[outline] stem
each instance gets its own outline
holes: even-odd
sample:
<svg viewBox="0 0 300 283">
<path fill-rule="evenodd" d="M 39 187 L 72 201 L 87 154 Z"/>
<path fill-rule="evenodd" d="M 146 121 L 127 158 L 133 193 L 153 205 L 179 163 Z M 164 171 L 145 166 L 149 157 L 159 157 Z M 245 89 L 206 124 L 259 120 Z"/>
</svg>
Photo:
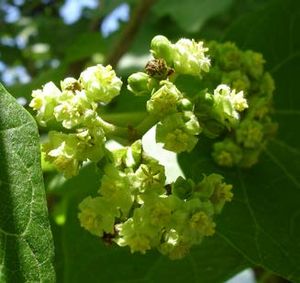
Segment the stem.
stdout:
<svg viewBox="0 0 300 283">
<path fill-rule="evenodd" d="M 141 137 L 151 128 L 159 121 L 159 118 L 155 116 L 151 115 L 148 115 L 135 129 L 137 137 Z"/>
<path fill-rule="evenodd" d="M 98 116 L 97 120 L 98 124 L 105 132 L 108 137 L 112 139 L 119 140 L 123 140 L 122 144 L 128 142 L 132 142 L 140 138 L 152 127 L 160 120 L 156 116 L 150 115 L 144 112 L 135 112 L 133 113 L 127 112 L 123 113 L 101 114 L 102 119 Z M 124 125 L 122 126 L 118 126 L 114 125 L 115 123 Z"/>
<path fill-rule="evenodd" d="M 128 144 L 128 142 L 132 142 L 140 138 L 152 127 L 160 120 L 155 116 L 151 115 L 147 115 L 136 127 L 129 125 L 126 127 L 117 126 L 110 123 L 104 120 L 98 116 L 97 119 L 98 126 L 102 128 L 107 136 L 109 138 L 117 140 L 122 140 L 122 144 L 126 144 L 126 140 Z M 126 113 L 126 116 L 130 115 L 130 113 Z M 144 117 L 145 113 L 143 113 Z"/>
<path fill-rule="evenodd" d="M 100 126 L 104 131 L 106 135 L 110 137 L 112 136 L 116 136 L 128 139 L 128 128 L 116 126 L 112 124 L 107 122 L 98 116 L 97 119 L 98 126 Z"/>
<path fill-rule="evenodd" d="M 289 283 L 291 282 L 279 276 L 268 270 L 266 270 L 260 267 L 256 267 L 252 270 L 254 270 L 256 277 L 258 283 Z"/>
<path fill-rule="evenodd" d="M 99 113 L 104 120 L 110 123 L 119 125 L 120 126 L 129 127 L 133 127 L 137 125 L 142 121 L 144 120 L 147 115 L 147 113 L 145 112 L 125 112 L 121 113 Z"/>
</svg>

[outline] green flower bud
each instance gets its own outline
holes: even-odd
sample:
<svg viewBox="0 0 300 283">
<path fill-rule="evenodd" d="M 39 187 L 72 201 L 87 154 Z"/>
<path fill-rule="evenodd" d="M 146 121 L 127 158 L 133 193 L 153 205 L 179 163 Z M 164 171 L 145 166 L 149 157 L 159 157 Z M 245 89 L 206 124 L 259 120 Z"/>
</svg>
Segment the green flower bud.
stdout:
<svg viewBox="0 0 300 283">
<path fill-rule="evenodd" d="M 168 81 L 162 81 L 161 84 L 162 86 L 151 96 L 150 100 L 147 101 L 147 109 L 149 113 L 156 116 L 161 118 L 164 117 L 169 114 L 177 112 L 177 106 L 180 100 L 183 96 L 179 90 L 178 90 L 174 84 Z"/>
<path fill-rule="evenodd" d="M 263 139 L 264 134 L 263 133 L 263 125 L 260 123 L 254 120 L 247 120 L 249 119 L 242 121 L 236 131 L 236 134 L 237 142 L 242 145 L 246 148 L 257 148 L 261 146 L 261 143 Z"/>
<path fill-rule="evenodd" d="M 192 196 L 193 190 L 195 185 L 193 181 L 190 179 L 187 180 L 180 176 L 176 179 L 175 183 L 172 184 L 172 194 L 183 200 L 186 199 L 190 198 Z"/>
<path fill-rule="evenodd" d="M 101 128 L 95 127 L 96 128 L 91 128 L 87 130 L 78 130 L 78 132 L 76 136 L 78 140 L 76 151 L 76 156 L 79 160 L 86 161 L 87 159 L 94 162 L 97 162 L 104 156 L 105 152 L 105 136 L 104 132 Z"/>
<path fill-rule="evenodd" d="M 147 74 L 143 72 L 138 72 L 129 76 L 128 80 L 128 84 L 127 86 L 128 90 L 132 92 L 134 95 L 139 96 L 143 96 L 150 95 L 152 91 L 154 88 L 158 88 L 158 83 Z"/>
<path fill-rule="evenodd" d="M 119 169 L 124 168 L 125 164 L 125 160 L 127 152 L 127 148 L 125 147 L 117 149 L 108 152 L 108 156 L 109 162 L 114 164 L 115 167 Z"/>
<path fill-rule="evenodd" d="M 101 197 L 92 198 L 87 196 L 79 205 L 80 212 L 78 215 L 82 228 L 83 227 L 93 234 L 102 237 L 104 232 L 109 233 L 114 233 L 114 227 L 115 217 L 118 217 L 119 213 L 118 213 L 117 209 L 113 208 L 112 204 L 105 199 Z"/>
<path fill-rule="evenodd" d="M 43 145 L 43 149 L 46 155 L 45 159 L 53 164 L 59 171 L 63 172 L 65 177 L 68 178 L 72 177 L 78 174 L 79 168 L 83 161 L 91 160 L 97 162 L 103 157 L 104 153 L 104 143 L 105 139 L 103 131 L 100 129 L 93 130 L 86 130 L 80 131 L 76 134 L 66 134 L 58 132 L 52 131 L 48 133 L 49 141 Z"/>
<path fill-rule="evenodd" d="M 188 111 L 193 111 L 194 107 L 193 103 L 188 99 L 187 98 L 183 98 L 179 101 L 178 108 L 179 112 Z"/>
<path fill-rule="evenodd" d="M 191 136 L 184 131 L 180 129 L 175 129 L 173 133 L 168 133 L 165 139 L 165 143 L 164 148 L 169 150 L 178 153 L 186 151 L 190 152 L 195 146 L 198 140 L 195 137 Z M 160 136 L 159 134 L 158 137 Z"/>
<path fill-rule="evenodd" d="M 203 205 L 202 201 L 198 198 L 194 197 L 196 198 L 191 198 L 183 203 L 183 208 L 185 212 L 186 212 L 188 217 L 192 214 L 201 209 Z"/>
<path fill-rule="evenodd" d="M 218 53 L 219 47 L 222 43 L 217 42 L 217 41 L 212 40 L 208 42 L 206 42 L 206 43 L 209 50 L 209 54 L 211 58 L 213 64 L 212 65 L 213 67 L 212 68 L 216 67 L 215 66 L 216 61 L 219 59 L 219 55 Z"/>
<path fill-rule="evenodd" d="M 260 120 L 267 116 L 270 111 L 272 108 L 272 100 L 268 97 L 260 97 L 254 96 L 249 99 L 249 103 L 250 107 L 248 111 L 247 112 L 247 117 L 252 118 L 250 119 L 257 118 Z"/>
<path fill-rule="evenodd" d="M 214 99 L 213 95 L 210 94 L 205 91 L 200 91 L 196 97 L 195 109 L 195 113 L 196 111 L 198 117 L 209 117 L 210 113 L 214 103 Z"/>
<path fill-rule="evenodd" d="M 193 112 L 189 111 L 184 111 L 186 112 L 182 112 L 182 116 L 185 123 L 184 130 L 191 135 L 198 135 L 201 133 L 202 129 L 201 129 L 197 118 L 194 114 Z"/>
<path fill-rule="evenodd" d="M 30 103 L 31 104 L 28 105 L 38 112 L 37 113 L 36 118 L 38 122 L 41 126 L 46 126 L 48 122 L 54 118 L 53 114 L 54 110 L 58 103 L 59 99 L 61 95 L 61 91 L 57 88 L 53 82 L 47 82 L 43 87 L 41 91 L 40 89 L 32 91 L 32 96 L 33 98 Z"/>
<path fill-rule="evenodd" d="M 208 72 L 210 67 L 210 59 L 204 54 L 209 50 L 203 46 L 203 42 L 197 42 L 184 38 L 177 41 L 174 45 L 174 56 L 173 58 L 175 71 L 180 74 L 187 74 L 197 76 L 201 76 L 203 72 Z"/>
<path fill-rule="evenodd" d="M 216 181 L 221 180 L 224 178 L 220 175 L 216 174 L 212 174 L 208 176 L 204 175 L 204 177 L 201 182 L 198 183 L 195 187 L 195 195 L 201 199 L 207 201 L 213 194 L 215 189 L 215 185 Z"/>
<path fill-rule="evenodd" d="M 226 140 L 220 142 L 216 142 L 213 146 L 213 151 L 212 156 L 217 164 L 221 166 L 230 167 L 234 167 L 232 166 L 238 165 L 242 158 L 242 149 L 231 140 L 229 139 L 224 139 Z"/>
<path fill-rule="evenodd" d="M 150 224 L 160 228 L 161 230 L 170 225 L 170 220 L 171 222 L 173 208 L 172 207 L 172 203 L 170 202 L 168 197 L 163 196 L 159 196 L 155 194 L 148 194 L 148 195 L 144 197 L 144 203 L 143 207 L 145 215 L 149 221 Z"/>
<path fill-rule="evenodd" d="M 133 143 L 130 147 L 126 147 L 115 150 L 111 152 L 112 160 L 113 164 L 118 168 L 123 170 L 126 166 L 128 168 L 132 168 L 136 169 L 139 165 L 142 157 L 142 152 L 143 152 L 141 140 L 137 140 L 137 141 Z"/>
<path fill-rule="evenodd" d="M 160 35 L 158 35 L 154 37 L 151 42 L 151 52 L 154 57 L 155 58 L 160 59 L 158 58 L 163 58 L 166 62 L 168 65 L 172 65 L 173 59 L 173 46 L 171 42 L 164 36 Z"/>
<path fill-rule="evenodd" d="M 272 77 L 269 73 L 265 73 L 262 78 L 260 85 L 260 91 L 262 94 L 263 95 L 271 99 L 272 99 L 272 96 L 275 89 L 275 83 Z"/>
<path fill-rule="evenodd" d="M 262 55 L 262 54 L 248 50 L 244 53 L 243 62 L 244 67 L 248 75 L 255 79 L 257 79 L 263 75 L 264 65 L 265 61 Z"/>
<path fill-rule="evenodd" d="M 183 258 L 189 254 L 191 246 L 190 244 L 184 242 L 180 242 L 170 251 L 169 251 L 168 255 L 171 260 L 178 260 Z"/>
<path fill-rule="evenodd" d="M 218 179 L 218 178 L 213 176 L 215 180 L 211 180 L 214 181 L 215 181 L 215 189 L 213 194 L 210 199 L 213 205 L 214 205 L 215 211 L 216 214 L 220 214 L 226 202 L 230 202 L 232 200 L 233 196 L 232 190 L 232 186 L 222 182 L 223 177 Z M 215 175 L 217 174 L 212 174 Z"/>
<path fill-rule="evenodd" d="M 213 95 L 210 94 L 205 91 L 200 91 L 196 97 L 195 108 L 195 112 L 197 116 L 200 120 L 206 119 L 211 117 L 211 114 L 214 103 L 214 99 Z"/>
<path fill-rule="evenodd" d="M 225 130 L 225 126 L 219 122 L 215 120 L 211 119 L 213 120 L 208 120 L 203 122 L 203 134 L 207 137 L 213 139 L 219 137 Z"/>
<path fill-rule="evenodd" d="M 185 151 L 191 151 L 196 144 L 198 140 L 196 136 L 201 132 L 201 129 L 197 119 L 193 113 L 188 111 L 181 113 L 177 113 L 167 116 L 162 122 L 157 125 L 156 134 L 156 141 L 164 143 L 164 148 L 178 153 Z"/>
<path fill-rule="evenodd" d="M 122 81 L 118 78 L 110 65 L 105 67 L 99 63 L 98 65 L 90 67 L 81 73 L 79 80 L 88 98 L 96 102 L 109 103 L 115 96 L 119 95 L 120 90 L 122 85 Z"/>
<path fill-rule="evenodd" d="M 232 189 L 232 185 L 229 185 L 223 182 L 223 176 L 216 174 L 211 174 L 204 177 L 202 181 L 195 187 L 195 196 L 199 197 L 202 201 L 201 211 L 204 211 L 208 216 L 212 216 L 216 213 L 220 213 L 225 203 L 232 200 L 233 195 L 231 191 Z"/>
<path fill-rule="evenodd" d="M 249 168 L 251 167 L 258 162 L 258 159 L 260 154 L 262 150 L 261 146 L 260 148 L 252 149 L 244 149 L 243 152 L 243 156 L 241 161 L 240 162 L 240 166 L 243 168 Z"/>
<path fill-rule="evenodd" d="M 225 84 L 230 86 L 233 90 L 234 89 L 239 92 L 239 91 L 243 91 L 247 93 L 247 92 L 249 89 L 251 84 L 249 79 L 248 79 L 247 75 L 243 74 L 240 70 L 234 70 L 236 71 L 226 72 L 228 73 L 223 73 L 221 81 Z"/>
<path fill-rule="evenodd" d="M 145 227 L 145 222 L 141 224 L 141 221 L 136 221 L 136 219 L 130 218 L 127 221 L 121 224 L 117 225 L 117 229 L 120 237 L 116 240 L 116 243 L 120 246 L 129 246 L 132 253 L 137 252 L 137 251 L 143 253 L 141 254 L 145 254 L 147 250 L 151 250 L 151 235 L 150 235 L 148 227 Z"/>
<path fill-rule="evenodd" d="M 181 259 L 185 257 L 189 252 L 191 247 L 191 244 L 183 242 L 175 229 L 171 229 L 165 233 L 164 238 L 164 242 L 159 246 L 159 250 L 162 254 L 167 255 L 168 255 L 170 259 L 175 260 Z"/>
<path fill-rule="evenodd" d="M 231 71 L 235 70 L 240 69 L 240 68 L 242 61 L 242 56 L 241 51 L 237 48 L 235 44 L 231 42 L 227 42 L 223 44 L 217 44 L 218 55 L 217 59 L 219 63 L 221 68 L 226 71 Z"/>
<path fill-rule="evenodd" d="M 212 220 L 205 212 L 201 211 L 198 212 L 192 215 L 191 219 L 189 220 L 189 224 L 191 228 L 191 229 L 195 230 L 201 235 L 206 236 L 210 236 L 214 234 L 215 232 L 215 224 Z"/>
<path fill-rule="evenodd" d="M 215 208 L 212 202 L 210 201 L 212 200 L 207 200 L 203 201 L 201 198 L 201 204 L 199 210 L 200 211 L 202 211 L 206 213 L 209 217 L 213 217 L 215 213 Z M 195 197 L 196 199 L 196 196 Z"/>
<path fill-rule="evenodd" d="M 80 163 L 76 157 L 76 153 L 77 139 L 75 135 L 70 135 L 57 132 L 51 131 L 48 136 L 49 137 L 49 141 L 43 145 L 43 149 L 46 155 L 44 160 L 51 162 L 59 171 L 63 172 L 65 177 L 68 178 L 72 177 L 78 174 Z"/>
<path fill-rule="evenodd" d="M 108 200 L 121 210 L 122 216 L 126 217 L 133 203 L 133 198 L 132 191 L 133 189 L 126 174 L 122 172 L 115 168 L 112 164 L 107 164 L 104 170 L 105 173 L 101 181 L 101 186 L 99 190 L 99 193 Z"/>
</svg>

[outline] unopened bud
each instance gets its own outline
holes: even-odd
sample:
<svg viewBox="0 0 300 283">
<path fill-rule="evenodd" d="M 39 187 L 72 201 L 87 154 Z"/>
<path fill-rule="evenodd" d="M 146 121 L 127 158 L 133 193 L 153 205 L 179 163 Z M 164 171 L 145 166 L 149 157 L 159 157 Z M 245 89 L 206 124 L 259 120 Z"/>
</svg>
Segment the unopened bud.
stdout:
<svg viewBox="0 0 300 283">
<path fill-rule="evenodd" d="M 143 72 L 138 72 L 129 76 L 128 81 L 128 85 L 127 87 L 129 91 L 130 91 L 137 96 L 142 96 L 149 95 L 151 92 L 153 88 L 155 83 L 151 81 L 153 81 L 153 80 L 149 75 Z"/>
<path fill-rule="evenodd" d="M 171 65 L 173 61 L 173 49 L 172 44 L 165 36 L 159 35 L 153 38 L 151 42 L 151 52 L 155 58 L 163 58 L 169 66 L 170 65 Z"/>
</svg>

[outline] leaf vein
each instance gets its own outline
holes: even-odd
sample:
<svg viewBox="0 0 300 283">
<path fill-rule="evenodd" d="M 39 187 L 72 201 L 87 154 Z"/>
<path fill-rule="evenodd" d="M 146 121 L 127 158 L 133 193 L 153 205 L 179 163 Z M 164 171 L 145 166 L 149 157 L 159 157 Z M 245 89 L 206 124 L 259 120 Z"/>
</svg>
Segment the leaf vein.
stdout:
<svg viewBox="0 0 300 283">
<path fill-rule="evenodd" d="M 272 154 L 270 150 L 266 149 L 265 150 L 265 151 L 269 157 L 274 163 L 276 165 L 280 168 L 289 180 L 294 184 L 297 189 L 300 189 L 300 184 L 298 180 L 291 174 L 290 173 L 284 165 Z"/>
<path fill-rule="evenodd" d="M 36 265 L 38 269 L 38 277 L 40 282 L 42 282 L 41 273 L 41 271 L 40 266 L 41 266 L 38 259 L 31 246 L 26 238 L 24 238 L 25 242 L 29 248 L 32 256 L 34 259 L 36 263 Z"/>
<path fill-rule="evenodd" d="M 289 151 L 294 154 L 299 155 L 300 155 L 300 150 L 298 150 L 298 149 L 291 146 L 286 143 L 285 142 L 278 139 L 274 139 L 271 141 L 278 145 Z"/>
<path fill-rule="evenodd" d="M 283 60 L 273 67 L 269 72 L 272 74 L 276 73 L 278 70 L 291 60 L 293 60 L 299 56 L 300 56 L 300 52 L 296 52 L 293 54 L 291 54 L 288 56 Z"/>
<path fill-rule="evenodd" d="M 242 172 L 238 171 L 239 180 L 242 188 L 245 199 L 245 203 L 251 216 L 255 227 L 254 236 L 255 245 L 257 250 L 260 263 L 264 262 L 263 261 L 262 258 L 262 254 L 260 248 L 260 246 L 258 240 L 259 235 L 260 227 L 256 218 L 254 211 L 251 206 L 245 185 L 242 178 L 241 173 Z"/>
<path fill-rule="evenodd" d="M 27 126 L 32 125 L 32 122 L 28 122 L 24 123 L 20 125 L 13 127 L 2 129 L 1 128 L 0 133 L 3 132 L 15 130 L 19 130 L 23 128 L 24 127 L 26 128 Z"/>
<path fill-rule="evenodd" d="M 220 236 L 221 238 L 233 248 L 237 251 L 242 255 L 246 258 L 245 259 L 254 265 L 257 265 L 257 262 L 256 262 L 252 259 L 242 250 L 237 246 L 228 238 L 222 233 L 220 231 L 216 231 L 216 235 Z"/>
</svg>

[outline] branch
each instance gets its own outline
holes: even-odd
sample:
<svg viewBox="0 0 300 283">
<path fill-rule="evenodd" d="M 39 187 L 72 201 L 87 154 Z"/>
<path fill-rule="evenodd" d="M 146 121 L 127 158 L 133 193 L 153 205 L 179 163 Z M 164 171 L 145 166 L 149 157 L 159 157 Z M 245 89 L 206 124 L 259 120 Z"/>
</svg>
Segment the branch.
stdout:
<svg viewBox="0 0 300 283">
<path fill-rule="evenodd" d="M 122 56 L 126 53 L 133 41 L 138 31 L 142 24 L 142 23 L 150 9 L 156 0 L 140 0 L 133 12 L 129 21 L 127 25 L 115 47 L 110 54 L 106 57 L 105 65 L 110 64 L 114 69 Z"/>
</svg>

